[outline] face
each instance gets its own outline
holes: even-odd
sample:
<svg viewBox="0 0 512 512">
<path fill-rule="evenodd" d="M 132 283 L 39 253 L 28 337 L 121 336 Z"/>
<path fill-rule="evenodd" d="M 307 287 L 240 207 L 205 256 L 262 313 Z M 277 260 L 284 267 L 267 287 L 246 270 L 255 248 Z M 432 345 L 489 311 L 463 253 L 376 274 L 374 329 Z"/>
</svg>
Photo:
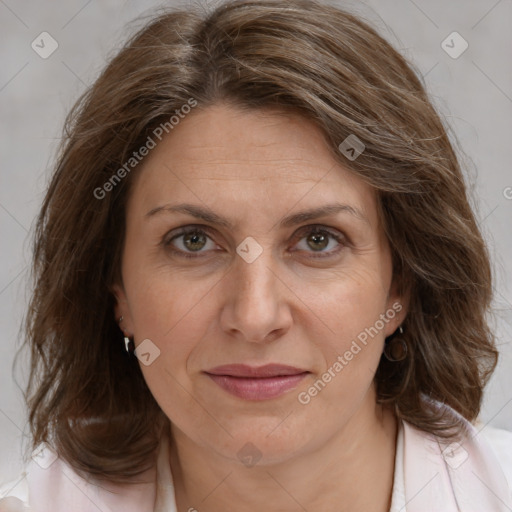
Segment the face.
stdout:
<svg viewBox="0 0 512 512">
<path fill-rule="evenodd" d="M 393 292 L 391 254 L 379 219 L 375 192 L 333 158 L 318 128 L 303 118 L 262 111 L 245 112 L 221 104 L 192 112 L 149 153 L 133 183 L 126 214 L 126 235 L 122 263 L 122 284 L 113 287 L 117 299 L 116 316 L 124 316 L 123 330 L 134 337 L 141 368 L 152 393 L 175 430 L 198 445 L 237 462 L 244 450 L 257 450 L 262 464 L 279 461 L 313 450 L 355 421 L 361 410 L 375 408 L 374 376 L 383 348 L 384 338 L 394 332 L 403 319 L 402 298 Z"/>
</svg>

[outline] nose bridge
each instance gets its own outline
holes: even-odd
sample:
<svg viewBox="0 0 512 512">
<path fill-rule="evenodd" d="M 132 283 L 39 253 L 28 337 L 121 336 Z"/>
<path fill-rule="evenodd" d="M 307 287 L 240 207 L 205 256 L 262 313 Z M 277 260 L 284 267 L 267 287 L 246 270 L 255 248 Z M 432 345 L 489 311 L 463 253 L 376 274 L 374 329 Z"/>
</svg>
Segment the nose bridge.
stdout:
<svg viewBox="0 0 512 512">
<path fill-rule="evenodd" d="M 274 266 L 272 260 L 272 254 L 270 248 L 262 249 L 261 252 L 254 260 L 247 260 L 241 255 L 236 263 L 236 273 L 235 286 L 237 297 L 237 302 L 242 306 L 247 305 L 251 307 L 254 312 L 257 309 L 262 309 L 267 301 L 271 301 L 276 299 L 275 280 L 276 278 L 270 269 Z M 252 247 L 250 250 L 255 251 Z"/>
<path fill-rule="evenodd" d="M 289 317 L 284 310 L 285 306 L 282 302 L 282 297 L 279 288 L 279 281 L 275 274 L 275 266 L 271 249 L 261 247 L 260 253 L 253 259 L 256 247 L 249 242 L 248 248 L 242 244 L 238 247 L 237 252 L 242 248 L 249 249 L 245 254 L 252 254 L 252 258 L 246 258 L 243 252 L 235 262 L 233 280 L 230 286 L 229 298 L 227 306 L 230 311 L 228 325 L 230 329 L 239 331 L 247 341 L 264 341 L 267 336 L 274 331 L 283 329 L 287 324 Z"/>
</svg>

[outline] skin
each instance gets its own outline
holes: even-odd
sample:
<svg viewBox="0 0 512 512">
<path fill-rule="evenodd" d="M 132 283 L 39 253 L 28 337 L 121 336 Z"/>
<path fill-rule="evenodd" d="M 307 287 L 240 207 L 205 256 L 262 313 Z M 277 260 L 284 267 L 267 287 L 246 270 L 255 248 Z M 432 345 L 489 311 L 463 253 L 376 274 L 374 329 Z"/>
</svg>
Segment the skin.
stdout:
<svg viewBox="0 0 512 512">
<path fill-rule="evenodd" d="M 397 422 L 392 413 L 377 404 L 373 381 L 385 340 L 402 322 L 408 308 L 393 286 L 390 250 L 378 214 L 375 191 L 334 159 L 318 127 L 301 117 L 270 111 L 243 111 L 224 103 L 191 112 L 150 152 L 132 185 L 126 213 L 126 235 L 122 263 L 122 283 L 114 286 L 116 319 L 122 315 L 125 334 L 134 337 L 136 346 L 148 338 L 161 352 L 149 366 L 140 365 L 151 392 L 171 422 L 171 464 L 178 510 L 257 512 L 269 509 L 290 512 L 305 510 L 342 511 L 389 511 L 393 480 Z M 246 400 L 230 395 L 202 372 L 222 364 L 243 363 L 257 367 L 271 362 L 292 365 L 312 372 L 294 389 L 277 398 L 260 401 Z M 398 301 L 404 307 L 306 406 L 298 402 L 299 393 L 308 389 L 351 345 L 352 341 Z M 231 229 L 181 213 L 162 212 L 146 217 L 147 212 L 163 204 L 184 202 L 207 207 L 234 224 Z M 364 220 L 343 211 L 282 228 L 278 222 L 288 214 L 336 202 L 347 204 L 360 211 Z M 181 236 L 164 246 L 182 226 L 199 225 L 209 230 L 195 247 Z M 262 247 L 262 254 L 250 264 L 237 254 L 236 247 L 249 235 Z M 261 458 L 254 467 L 246 467 L 236 454 L 250 441 Z M 313 225 L 342 236 L 341 242 L 330 236 L 326 247 L 310 237 Z M 198 246 L 200 257 L 186 259 L 169 248 L 191 254 Z"/>
</svg>

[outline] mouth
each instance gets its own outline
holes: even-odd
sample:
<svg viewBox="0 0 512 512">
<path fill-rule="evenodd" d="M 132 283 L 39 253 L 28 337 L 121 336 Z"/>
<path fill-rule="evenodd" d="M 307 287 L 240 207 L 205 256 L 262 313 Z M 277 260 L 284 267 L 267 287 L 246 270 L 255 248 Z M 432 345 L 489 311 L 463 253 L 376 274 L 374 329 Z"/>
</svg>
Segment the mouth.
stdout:
<svg viewBox="0 0 512 512">
<path fill-rule="evenodd" d="M 280 396 L 294 388 L 298 385 L 301 380 L 311 373 L 306 370 L 285 365 L 275 364 L 269 364 L 259 367 L 252 367 L 247 365 L 237 364 L 225 365 L 216 367 L 204 372 L 210 378 L 220 387 L 225 391 L 242 399 L 258 401 L 272 399 Z"/>
</svg>

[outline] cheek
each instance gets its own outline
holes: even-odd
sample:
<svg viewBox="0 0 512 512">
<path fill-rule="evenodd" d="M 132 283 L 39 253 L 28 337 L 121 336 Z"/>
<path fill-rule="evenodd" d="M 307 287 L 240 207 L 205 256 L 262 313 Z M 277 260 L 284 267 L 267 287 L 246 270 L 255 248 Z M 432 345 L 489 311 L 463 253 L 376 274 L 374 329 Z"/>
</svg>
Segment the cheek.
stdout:
<svg viewBox="0 0 512 512">
<path fill-rule="evenodd" d="M 378 265 L 372 266 L 368 260 L 365 265 L 357 266 L 329 277 L 329 286 L 322 287 L 322 293 L 318 295 L 313 309 L 319 312 L 319 316 L 328 329 L 324 329 L 325 336 L 318 338 L 318 347 L 322 354 L 323 367 L 316 377 L 317 386 L 305 391 L 319 404 L 337 409 L 340 414 L 344 414 L 342 409 L 358 402 L 367 391 L 373 380 L 383 350 L 385 322 L 391 320 L 394 315 L 387 316 L 387 295 L 389 275 Z M 315 300 L 310 291 L 309 300 Z"/>
<path fill-rule="evenodd" d="M 151 336 L 165 344 L 170 339 L 175 338 L 180 330 L 187 329 L 194 329 L 198 324 L 191 320 L 204 304 L 204 300 L 214 283 L 207 279 L 201 280 L 183 276 L 178 270 L 163 266 L 157 267 L 141 264 L 137 266 L 135 260 L 132 268 L 137 269 L 132 274 L 128 274 L 126 287 L 127 293 L 130 298 L 130 311 L 134 324 L 133 328 L 138 338 Z M 181 341 L 186 343 L 186 338 Z"/>
<path fill-rule="evenodd" d="M 162 274 L 154 275 L 144 272 L 142 268 L 137 273 L 127 274 L 125 285 L 130 303 L 130 313 L 132 321 L 135 344 L 138 350 L 142 350 L 141 343 L 148 343 L 144 340 L 151 340 L 152 353 L 159 354 L 156 358 L 151 357 L 150 364 L 146 365 L 141 356 L 139 364 L 147 384 L 155 398 L 162 408 L 166 409 L 165 402 L 169 395 L 173 396 L 175 400 L 179 393 L 179 387 L 178 382 L 184 382 L 186 362 L 191 349 L 191 344 L 196 335 L 190 327 L 195 325 L 188 322 L 187 311 L 192 303 L 172 290 L 170 279 Z"/>
<path fill-rule="evenodd" d="M 185 288 L 187 293 L 178 293 L 175 286 L 176 280 L 162 278 L 147 281 L 148 285 L 140 289 L 133 299 L 134 319 L 136 343 L 148 338 L 157 346 L 160 353 L 157 359 L 150 365 L 140 364 L 145 380 L 155 399 L 171 421 L 181 426 L 181 417 L 193 422 L 199 416 L 199 412 L 190 398 L 193 391 L 188 371 L 191 355 L 202 347 L 202 340 L 207 339 L 206 328 L 212 323 L 205 320 L 206 315 L 200 299 L 205 297 L 201 289 Z"/>
<path fill-rule="evenodd" d="M 375 270 L 368 266 L 364 268 L 354 268 L 341 272 L 337 272 L 324 282 L 320 293 L 317 287 L 304 287 L 304 303 L 313 305 L 314 310 L 319 312 L 319 316 L 330 329 L 331 335 L 339 340 L 339 345 L 343 347 L 348 338 L 354 338 L 361 332 L 375 324 L 381 314 L 385 312 L 387 301 L 389 284 L 387 275 L 379 269 Z"/>
<path fill-rule="evenodd" d="M 330 411 L 330 417 L 342 422 L 350 418 L 367 395 L 368 391 L 372 384 L 382 353 L 384 342 L 384 322 L 381 315 L 386 316 L 386 294 L 381 288 L 373 286 L 367 281 L 346 280 L 343 287 L 332 289 L 328 299 L 322 301 L 322 318 L 329 327 L 328 334 L 324 337 L 319 338 L 318 347 L 322 354 L 323 368 L 309 381 L 307 386 L 301 389 L 302 393 L 298 398 L 299 403 L 308 408 L 307 414 L 314 417 L 318 414 L 326 418 L 326 411 Z"/>
</svg>

